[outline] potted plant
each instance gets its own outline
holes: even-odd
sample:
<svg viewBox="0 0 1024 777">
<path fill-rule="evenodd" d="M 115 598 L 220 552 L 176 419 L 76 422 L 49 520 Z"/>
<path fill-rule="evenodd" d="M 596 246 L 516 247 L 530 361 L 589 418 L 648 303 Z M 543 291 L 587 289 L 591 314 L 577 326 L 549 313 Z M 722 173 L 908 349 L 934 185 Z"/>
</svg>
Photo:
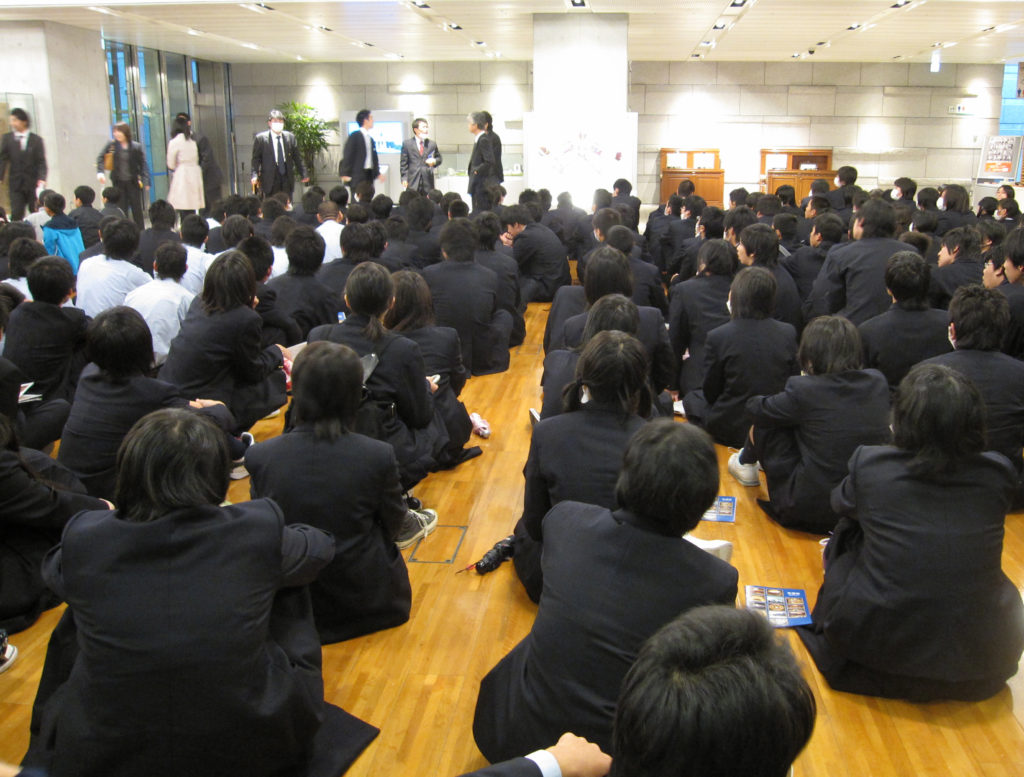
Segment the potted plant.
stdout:
<svg viewBox="0 0 1024 777">
<path fill-rule="evenodd" d="M 339 121 L 327 121 L 320 118 L 312 105 L 289 101 L 276 106 L 284 115 L 285 129 L 295 135 L 298 148 L 309 176 L 309 185 L 316 184 L 316 163 L 318 156 L 328 148 L 328 133 L 338 130 Z"/>
</svg>

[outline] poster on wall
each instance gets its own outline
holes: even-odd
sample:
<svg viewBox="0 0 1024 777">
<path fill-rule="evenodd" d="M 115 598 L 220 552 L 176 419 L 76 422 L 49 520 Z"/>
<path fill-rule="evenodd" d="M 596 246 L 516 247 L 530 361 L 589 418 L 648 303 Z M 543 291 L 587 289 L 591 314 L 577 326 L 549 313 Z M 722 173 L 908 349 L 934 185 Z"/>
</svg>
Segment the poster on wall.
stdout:
<svg viewBox="0 0 1024 777">
<path fill-rule="evenodd" d="M 1022 136 L 986 136 L 983 145 L 976 178 L 979 183 L 990 182 L 1012 181 L 1017 179 L 1021 168 Z"/>
<path fill-rule="evenodd" d="M 637 140 L 638 114 L 624 112 L 618 115 L 605 113 L 591 117 L 575 116 L 567 122 L 566 117 L 535 113 L 524 113 L 524 162 L 527 186 L 531 188 L 548 188 L 554 196 L 563 191 L 569 191 L 576 205 L 587 209 L 597 188 L 611 189 L 615 180 L 625 178 L 633 184 L 636 193 Z"/>
</svg>

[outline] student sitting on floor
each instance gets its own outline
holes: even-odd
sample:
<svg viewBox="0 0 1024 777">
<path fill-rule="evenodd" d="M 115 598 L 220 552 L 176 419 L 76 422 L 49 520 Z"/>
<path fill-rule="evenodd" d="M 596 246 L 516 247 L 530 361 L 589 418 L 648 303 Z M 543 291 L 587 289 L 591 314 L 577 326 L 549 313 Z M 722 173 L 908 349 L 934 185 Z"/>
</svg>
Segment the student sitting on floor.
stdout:
<svg viewBox="0 0 1024 777">
<path fill-rule="evenodd" d="M 160 365 L 165 361 L 171 342 L 180 330 L 181 323 L 187 315 L 195 295 L 182 285 L 181 281 L 188 268 L 188 254 L 186 248 L 179 243 L 169 242 L 163 244 L 157 249 L 153 268 L 156 278 L 148 283 L 133 290 L 125 298 L 125 305 L 138 311 L 145 320 L 152 335 L 155 364 Z"/>
</svg>

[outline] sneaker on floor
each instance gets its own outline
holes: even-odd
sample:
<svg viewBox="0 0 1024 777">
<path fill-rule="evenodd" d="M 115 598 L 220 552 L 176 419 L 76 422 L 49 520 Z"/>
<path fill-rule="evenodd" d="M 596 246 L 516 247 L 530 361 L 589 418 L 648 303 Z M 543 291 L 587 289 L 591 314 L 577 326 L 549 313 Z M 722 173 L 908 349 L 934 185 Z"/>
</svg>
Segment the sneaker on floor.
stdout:
<svg viewBox="0 0 1024 777">
<path fill-rule="evenodd" d="M 407 493 L 404 498 L 407 506 L 407 510 L 422 510 L 422 502 L 417 498 Z"/>
<path fill-rule="evenodd" d="M 0 673 L 4 672 L 12 666 L 16 659 L 18 654 L 18 650 L 17 647 L 11 644 L 7 644 L 3 656 L 0 656 Z"/>
<path fill-rule="evenodd" d="M 399 549 L 406 549 L 421 539 L 429 535 L 436 527 L 438 519 L 436 511 L 429 509 L 407 511 L 403 524 L 395 543 Z"/>
<path fill-rule="evenodd" d="M 748 487 L 754 487 L 759 485 L 758 468 L 757 463 L 751 464 L 742 464 L 739 460 L 739 452 L 733 454 L 729 457 L 728 464 L 728 472 L 742 485 Z"/>
<path fill-rule="evenodd" d="M 250 432 L 246 432 L 242 432 L 239 436 L 239 438 L 244 445 L 246 450 L 256 444 L 253 436 Z"/>
<path fill-rule="evenodd" d="M 540 419 L 540 413 L 536 409 L 531 407 L 529 410 L 529 414 L 531 425 L 531 427 L 536 425 Z"/>
<path fill-rule="evenodd" d="M 732 557 L 733 546 L 731 542 L 724 540 L 704 540 L 688 534 L 683 537 L 697 547 L 714 556 L 728 563 Z"/>
</svg>

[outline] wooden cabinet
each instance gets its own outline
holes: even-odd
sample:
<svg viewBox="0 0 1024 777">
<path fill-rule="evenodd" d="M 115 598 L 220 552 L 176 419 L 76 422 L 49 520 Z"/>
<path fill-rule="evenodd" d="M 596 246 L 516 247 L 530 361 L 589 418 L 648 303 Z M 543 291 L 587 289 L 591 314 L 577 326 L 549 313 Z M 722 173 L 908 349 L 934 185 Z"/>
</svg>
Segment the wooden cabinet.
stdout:
<svg viewBox="0 0 1024 777">
<path fill-rule="evenodd" d="M 694 184 L 696 194 L 704 198 L 708 205 L 722 207 L 724 198 L 724 172 L 721 168 L 719 149 L 689 149 L 661 148 L 660 153 L 660 171 L 661 175 L 660 202 L 665 204 L 671 195 L 676 193 L 679 183 L 685 179 L 690 179 Z"/>
<path fill-rule="evenodd" d="M 833 166 L 831 149 L 761 149 L 761 183 L 765 192 L 772 193 L 780 186 L 789 184 L 795 188 L 797 202 L 810 193 L 811 182 L 819 178 L 827 180 L 831 189 L 836 174 Z"/>
</svg>

